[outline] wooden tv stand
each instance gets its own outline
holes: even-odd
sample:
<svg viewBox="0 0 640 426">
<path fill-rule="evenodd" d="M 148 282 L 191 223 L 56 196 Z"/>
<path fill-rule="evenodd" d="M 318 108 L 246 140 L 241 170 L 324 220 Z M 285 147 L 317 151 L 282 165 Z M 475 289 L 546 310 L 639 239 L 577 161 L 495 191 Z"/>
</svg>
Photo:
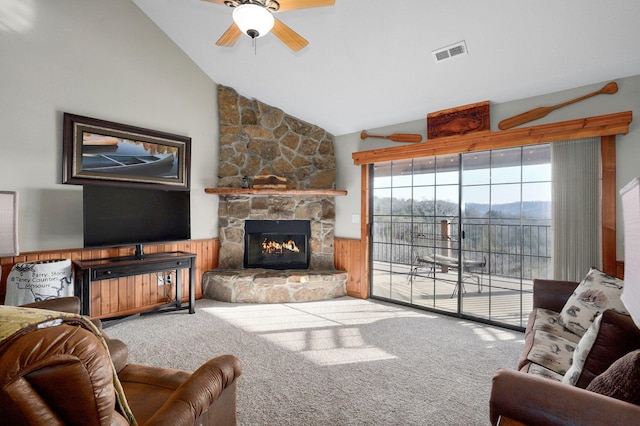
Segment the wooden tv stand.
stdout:
<svg viewBox="0 0 640 426">
<path fill-rule="evenodd" d="M 188 308 L 190 314 L 195 313 L 195 254 L 179 251 L 174 252 L 156 253 L 146 255 L 141 259 L 137 259 L 133 256 L 117 257 L 74 261 L 74 285 L 75 294 L 81 299 L 81 315 L 91 316 L 91 283 L 95 281 L 160 272 L 185 269 L 189 269 L 189 281 L 188 285 L 189 291 L 188 302 L 185 306 L 182 302 L 182 274 L 176 272 L 176 295 L 175 300 L 146 312 L 155 312 L 174 311 Z"/>
</svg>

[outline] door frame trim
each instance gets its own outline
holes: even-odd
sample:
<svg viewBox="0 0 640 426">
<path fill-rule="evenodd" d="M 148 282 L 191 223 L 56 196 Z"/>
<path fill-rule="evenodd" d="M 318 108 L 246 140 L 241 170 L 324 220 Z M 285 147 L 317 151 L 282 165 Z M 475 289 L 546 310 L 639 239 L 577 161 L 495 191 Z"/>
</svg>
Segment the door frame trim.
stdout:
<svg viewBox="0 0 640 426">
<path fill-rule="evenodd" d="M 603 272 L 617 276 L 620 269 L 616 252 L 616 205 L 617 201 L 616 180 L 616 152 L 615 148 L 616 136 L 627 134 L 632 120 L 632 111 L 616 113 L 548 124 L 494 132 L 481 132 L 464 135 L 444 137 L 439 139 L 411 145 L 409 149 L 404 145 L 365 151 L 354 152 L 352 156 L 355 165 L 361 165 L 361 241 L 364 260 L 361 264 L 363 269 L 362 276 L 368 283 L 365 299 L 370 297 L 371 254 L 370 250 L 370 199 L 371 195 L 370 180 L 371 176 L 370 167 L 375 163 L 380 162 L 476 151 L 482 151 L 594 137 L 601 137 L 602 175 L 602 256 Z"/>
</svg>

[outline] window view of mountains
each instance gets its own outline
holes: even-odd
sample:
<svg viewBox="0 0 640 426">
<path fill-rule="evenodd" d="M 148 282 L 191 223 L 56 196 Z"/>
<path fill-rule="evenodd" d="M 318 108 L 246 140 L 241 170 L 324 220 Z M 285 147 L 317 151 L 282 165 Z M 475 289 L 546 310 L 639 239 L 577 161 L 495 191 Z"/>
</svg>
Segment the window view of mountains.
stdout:
<svg viewBox="0 0 640 426">
<path fill-rule="evenodd" d="M 464 214 L 466 218 L 479 217 L 488 217 L 490 212 L 492 217 L 516 218 L 521 217 L 525 218 L 546 219 L 551 219 L 551 201 L 524 201 L 510 203 L 493 205 L 472 203 L 466 203 Z"/>
<path fill-rule="evenodd" d="M 463 216 L 465 237 L 464 250 L 469 259 L 490 259 L 487 273 L 504 277 L 518 278 L 549 277 L 551 253 L 551 201 L 526 201 L 491 205 L 482 203 L 466 203 Z M 375 197 L 373 204 L 373 222 L 372 235 L 374 260 L 408 265 L 412 264 L 416 250 L 428 253 L 436 251 L 442 238 L 441 220 L 446 220 L 451 224 L 447 236 L 455 251 L 458 247 L 459 238 L 457 229 L 459 211 L 458 203 L 439 200 L 417 201 L 386 197 Z"/>
<path fill-rule="evenodd" d="M 511 219 L 520 218 L 543 219 L 551 219 L 551 201 L 525 201 L 500 204 L 466 203 L 463 212 L 465 218 L 498 218 Z M 383 215 L 418 216 L 458 216 L 458 204 L 453 202 L 438 200 L 415 201 L 410 199 L 384 198 L 375 197 L 373 205 L 374 215 L 378 216 Z"/>
</svg>

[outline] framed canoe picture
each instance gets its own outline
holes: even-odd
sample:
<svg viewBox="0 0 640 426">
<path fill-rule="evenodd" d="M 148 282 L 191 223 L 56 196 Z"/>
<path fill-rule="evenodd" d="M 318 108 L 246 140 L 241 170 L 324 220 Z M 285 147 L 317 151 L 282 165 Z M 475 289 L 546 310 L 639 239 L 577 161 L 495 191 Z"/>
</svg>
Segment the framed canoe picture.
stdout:
<svg viewBox="0 0 640 426">
<path fill-rule="evenodd" d="M 187 137 L 72 114 L 64 113 L 63 134 L 63 184 L 94 184 L 140 186 L 161 186 L 167 189 L 188 190 L 190 183 L 190 151 L 191 139 Z"/>
</svg>

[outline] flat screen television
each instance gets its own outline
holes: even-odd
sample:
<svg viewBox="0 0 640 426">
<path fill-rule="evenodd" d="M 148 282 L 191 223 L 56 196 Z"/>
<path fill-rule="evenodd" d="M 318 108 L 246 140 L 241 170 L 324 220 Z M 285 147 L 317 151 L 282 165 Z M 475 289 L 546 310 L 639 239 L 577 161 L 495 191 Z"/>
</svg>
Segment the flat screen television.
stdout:
<svg viewBox="0 0 640 426">
<path fill-rule="evenodd" d="M 143 244 L 163 243 L 190 239 L 190 192 L 186 191 L 138 188 L 114 186 L 85 185 L 83 191 L 83 236 L 85 248 L 136 245 L 135 258 L 142 258 L 144 254 Z"/>
</svg>

